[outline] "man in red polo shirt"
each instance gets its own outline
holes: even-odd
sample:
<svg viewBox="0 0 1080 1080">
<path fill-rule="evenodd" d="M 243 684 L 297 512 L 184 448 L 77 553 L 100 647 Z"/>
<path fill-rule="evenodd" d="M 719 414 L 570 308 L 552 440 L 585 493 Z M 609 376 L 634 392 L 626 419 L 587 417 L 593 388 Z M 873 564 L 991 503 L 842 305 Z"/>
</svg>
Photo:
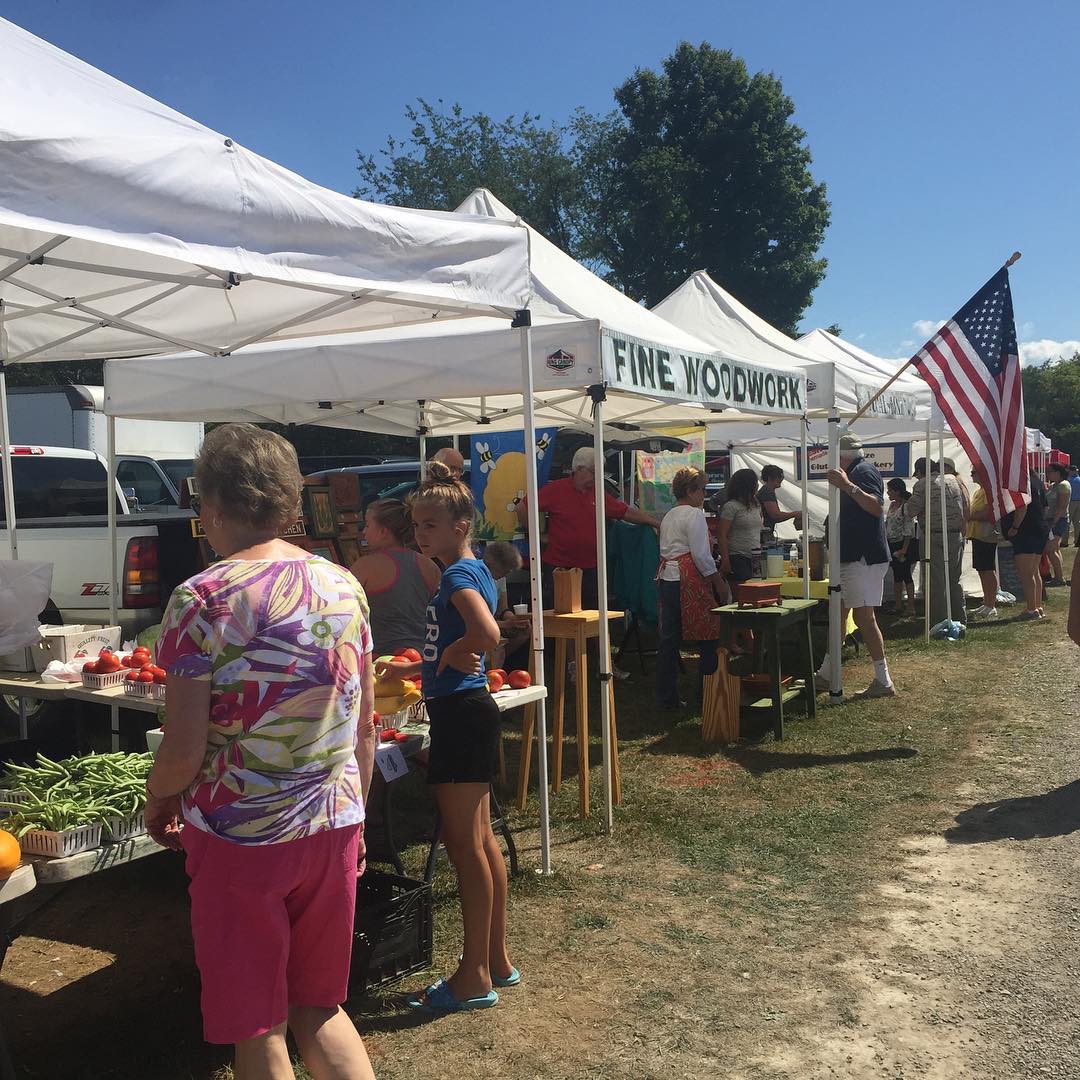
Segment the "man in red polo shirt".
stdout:
<svg viewBox="0 0 1080 1080">
<path fill-rule="evenodd" d="M 548 515 L 547 543 L 541 558 L 544 574 L 544 601 L 549 603 L 552 596 L 551 571 L 555 568 L 578 568 L 582 570 L 582 607 L 594 611 L 598 605 L 594 452 L 591 446 L 583 446 L 573 456 L 571 476 L 547 483 L 539 492 L 539 509 Z M 606 518 L 659 527 L 660 520 L 605 493 L 605 514 Z M 527 527 L 527 500 L 523 500 L 515 508 L 522 525 Z"/>
</svg>

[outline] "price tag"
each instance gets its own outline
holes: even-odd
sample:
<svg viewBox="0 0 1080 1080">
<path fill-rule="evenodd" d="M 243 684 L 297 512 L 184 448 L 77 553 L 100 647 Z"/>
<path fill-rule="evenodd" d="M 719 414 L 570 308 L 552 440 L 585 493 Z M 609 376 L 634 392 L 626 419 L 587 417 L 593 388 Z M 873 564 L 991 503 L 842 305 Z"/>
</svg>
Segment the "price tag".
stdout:
<svg viewBox="0 0 1080 1080">
<path fill-rule="evenodd" d="M 385 781 L 389 783 L 405 775 L 408 771 L 408 765 L 399 747 L 395 744 L 388 744 L 377 748 L 375 758 L 376 763 Z"/>
</svg>

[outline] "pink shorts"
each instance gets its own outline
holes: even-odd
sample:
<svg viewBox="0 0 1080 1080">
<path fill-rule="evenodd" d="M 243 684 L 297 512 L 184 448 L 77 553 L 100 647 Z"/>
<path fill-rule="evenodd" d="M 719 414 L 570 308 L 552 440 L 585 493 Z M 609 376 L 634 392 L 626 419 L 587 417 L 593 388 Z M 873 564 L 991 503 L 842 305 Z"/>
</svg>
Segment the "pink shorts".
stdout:
<svg viewBox="0 0 1080 1080">
<path fill-rule="evenodd" d="M 324 831 L 302 839 L 267 845 L 245 845 L 225 840 L 188 825 L 182 831 L 192 904 L 192 931 L 202 986 L 201 997 L 205 1038 L 209 1043 L 230 1044 L 256 1037 L 285 1022 L 291 1005 L 334 1008 L 346 999 L 353 937 L 358 853 L 363 825 Z"/>
</svg>

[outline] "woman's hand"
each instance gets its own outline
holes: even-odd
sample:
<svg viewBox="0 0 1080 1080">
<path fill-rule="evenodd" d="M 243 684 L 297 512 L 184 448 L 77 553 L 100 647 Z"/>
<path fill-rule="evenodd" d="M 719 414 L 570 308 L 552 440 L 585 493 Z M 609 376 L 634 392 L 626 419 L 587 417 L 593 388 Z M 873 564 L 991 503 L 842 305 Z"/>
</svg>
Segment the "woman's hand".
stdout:
<svg viewBox="0 0 1080 1080">
<path fill-rule="evenodd" d="M 162 847 L 178 851 L 183 850 L 180 838 L 179 816 L 180 812 L 180 800 L 178 795 L 162 798 L 151 795 L 148 791 L 144 813 L 147 830 L 151 837 Z"/>
<path fill-rule="evenodd" d="M 382 660 L 374 664 L 375 679 L 383 679 L 388 675 L 395 678 L 408 679 L 420 674 L 422 667 L 422 662 L 404 661 L 388 661 Z"/>
<path fill-rule="evenodd" d="M 465 674 L 479 674 L 482 667 L 482 658 L 479 654 L 471 652 L 462 647 L 460 640 L 452 643 L 444 649 L 440 661 L 437 674 L 441 674 L 444 669 L 449 666 Z"/>
</svg>

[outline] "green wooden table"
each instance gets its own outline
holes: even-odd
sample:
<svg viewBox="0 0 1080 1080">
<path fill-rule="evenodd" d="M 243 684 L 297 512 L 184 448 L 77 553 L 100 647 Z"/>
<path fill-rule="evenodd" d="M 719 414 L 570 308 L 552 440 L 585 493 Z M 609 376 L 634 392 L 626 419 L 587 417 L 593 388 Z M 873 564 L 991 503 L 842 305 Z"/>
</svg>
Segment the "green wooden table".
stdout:
<svg viewBox="0 0 1080 1080">
<path fill-rule="evenodd" d="M 805 697 L 808 717 L 816 716 L 815 672 L 811 631 L 811 617 L 818 603 L 815 599 L 782 599 L 779 604 L 754 608 L 744 608 L 731 604 L 714 609 L 721 617 L 725 625 L 725 631 L 748 630 L 754 632 L 755 648 L 755 671 L 767 670 L 770 676 L 770 697 L 764 700 L 772 713 L 774 734 L 777 739 L 783 739 L 783 705 L 801 695 Z M 780 644 L 781 634 L 801 631 L 804 636 L 804 666 L 802 670 L 803 683 L 785 691 L 782 687 Z M 767 657 L 766 667 L 762 667 L 762 653 Z"/>
</svg>

